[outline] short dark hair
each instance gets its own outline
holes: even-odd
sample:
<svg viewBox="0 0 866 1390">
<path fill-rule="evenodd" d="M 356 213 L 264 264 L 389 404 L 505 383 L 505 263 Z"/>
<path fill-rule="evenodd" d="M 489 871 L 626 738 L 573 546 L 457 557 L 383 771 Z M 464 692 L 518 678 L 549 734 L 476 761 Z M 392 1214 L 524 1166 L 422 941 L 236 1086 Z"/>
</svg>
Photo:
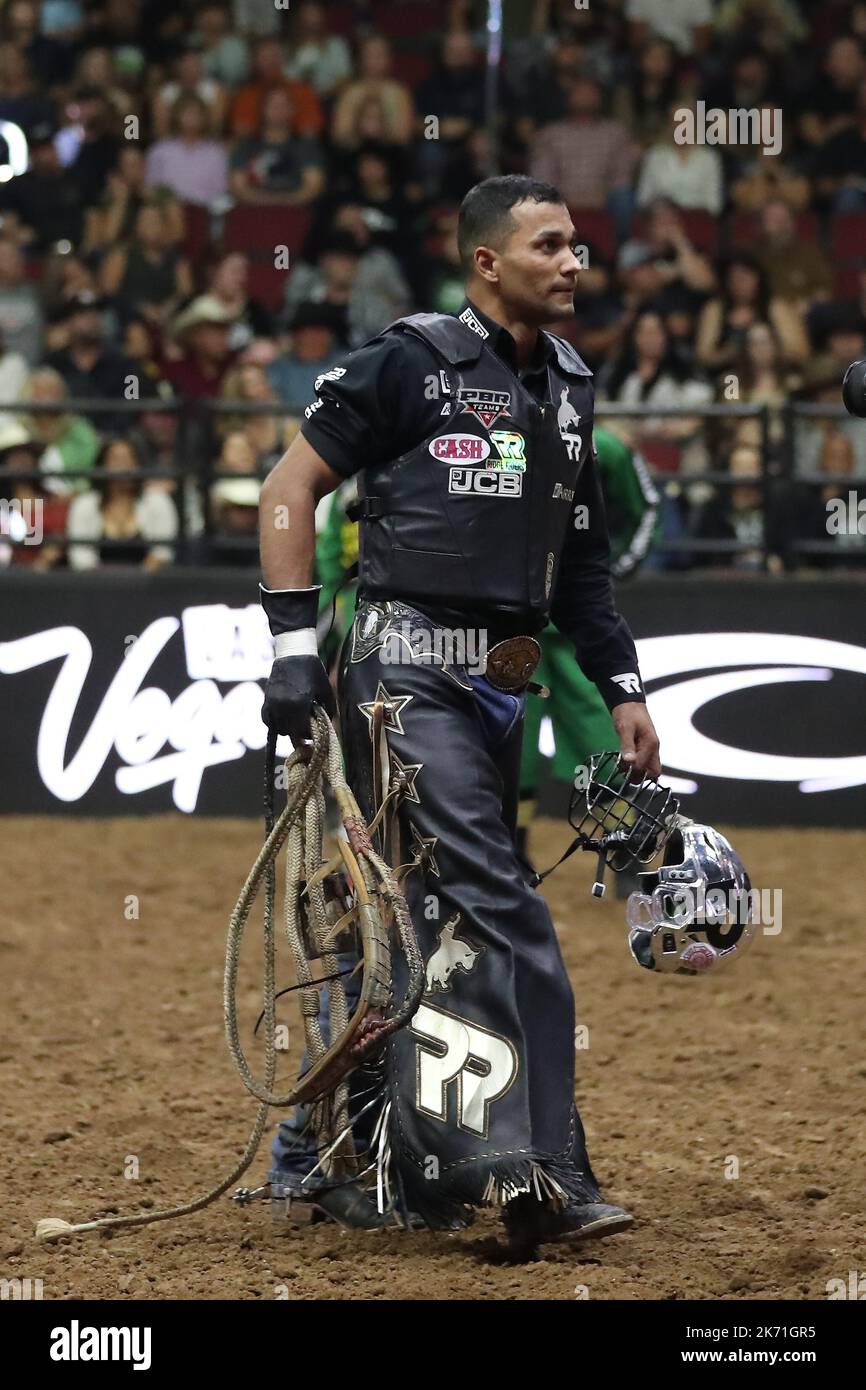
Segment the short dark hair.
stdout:
<svg viewBox="0 0 866 1390">
<path fill-rule="evenodd" d="M 482 244 L 491 244 L 506 239 L 516 228 L 510 212 L 514 206 L 525 201 L 565 205 L 565 200 L 557 188 L 551 184 L 525 175 L 507 175 L 491 177 L 473 186 L 465 196 L 460 207 L 457 233 L 459 254 L 464 273 L 468 275 L 472 269 L 475 249 Z"/>
</svg>

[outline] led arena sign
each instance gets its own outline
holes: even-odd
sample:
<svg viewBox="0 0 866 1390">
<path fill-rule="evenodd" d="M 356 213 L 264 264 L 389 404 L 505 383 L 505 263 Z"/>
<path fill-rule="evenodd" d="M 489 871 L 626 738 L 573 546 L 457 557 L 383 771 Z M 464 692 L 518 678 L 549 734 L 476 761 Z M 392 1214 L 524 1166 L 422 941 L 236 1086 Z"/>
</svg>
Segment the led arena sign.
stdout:
<svg viewBox="0 0 866 1390">
<path fill-rule="evenodd" d="M 267 732 L 261 718 L 263 691 L 259 681 L 269 673 L 273 652 L 265 616 L 259 604 L 236 610 L 220 604 L 184 609 L 181 620 L 168 616 L 156 619 L 129 643 L 87 732 L 71 757 L 68 747 L 71 726 L 94 655 L 87 635 L 75 626 L 56 627 L 0 644 L 0 672 L 10 676 L 59 659 L 62 663 L 44 707 L 37 740 L 37 770 L 47 790 L 60 801 L 73 802 L 85 797 L 114 749 L 122 764 L 114 776 L 118 792 L 128 796 L 171 783 L 174 803 L 182 812 L 195 810 L 204 770 L 217 764 L 241 758 L 247 750 L 265 747 Z M 159 655 L 182 626 L 189 683 L 173 700 L 165 690 L 144 683 Z M 236 682 L 224 695 L 216 682 Z M 292 746 L 281 739 L 286 752 Z"/>
<path fill-rule="evenodd" d="M 7 609 L 8 640 L 0 642 L 0 736 L 4 747 L 0 805 L 4 812 L 75 810 L 105 814 L 176 808 L 184 812 L 253 813 L 257 807 L 261 752 L 268 734 L 261 720 L 263 686 L 272 662 L 272 641 L 261 606 L 246 603 L 247 584 L 222 580 L 210 590 L 220 600 L 188 605 L 189 580 L 164 581 L 158 596 L 136 581 L 118 595 L 79 586 L 41 588 L 30 574 Z M 852 677 L 866 677 L 866 644 L 785 632 L 687 631 L 640 639 L 638 648 L 650 709 L 661 740 L 666 782 L 679 794 L 697 794 L 702 814 L 752 817 L 752 823 L 862 823 L 862 799 L 856 790 L 866 784 L 866 755 L 851 751 L 840 731 L 857 730 L 862 701 Z M 789 691 L 792 718 L 782 753 L 773 751 L 779 727 L 773 688 Z M 830 627 L 841 608 L 822 599 L 816 622 Z M 552 753 L 552 729 L 542 721 L 541 751 Z M 819 756 L 809 748 L 829 748 L 839 756 Z M 280 755 L 291 751 L 288 739 L 279 740 Z M 46 611 L 54 615 L 53 625 L 43 627 Z M 836 630 L 850 632 L 850 616 Z M 748 690 L 753 699 L 735 703 Z"/>
<path fill-rule="evenodd" d="M 688 773 L 723 779 L 796 783 L 801 793 L 817 793 L 866 784 L 866 756 L 834 757 L 788 756 L 752 751 L 716 741 L 695 729 L 694 717 L 704 705 L 733 692 L 780 683 L 831 681 L 835 670 L 866 675 L 866 648 L 823 638 L 764 632 L 685 633 L 644 639 L 637 643 L 642 676 L 648 689 L 647 703 L 658 733 L 666 766 Z M 652 692 L 652 684 L 670 676 L 689 673 L 689 677 Z M 676 791 L 695 791 L 698 786 L 670 776 L 666 779 Z M 716 672 L 703 676 L 691 674 L 701 671 Z"/>
</svg>

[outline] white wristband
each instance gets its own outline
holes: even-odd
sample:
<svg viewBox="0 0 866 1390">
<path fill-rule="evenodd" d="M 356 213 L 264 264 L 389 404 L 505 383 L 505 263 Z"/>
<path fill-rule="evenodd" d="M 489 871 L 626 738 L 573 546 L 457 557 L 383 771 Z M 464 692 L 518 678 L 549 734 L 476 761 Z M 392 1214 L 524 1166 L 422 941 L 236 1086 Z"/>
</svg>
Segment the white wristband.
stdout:
<svg viewBox="0 0 866 1390">
<path fill-rule="evenodd" d="M 318 647 L 315 628 L 311 627 L 279 634 L 274 638 L 274 650 L 276 659 L 292 656 L 307 655 L 318 656 Z"/>
</svg>

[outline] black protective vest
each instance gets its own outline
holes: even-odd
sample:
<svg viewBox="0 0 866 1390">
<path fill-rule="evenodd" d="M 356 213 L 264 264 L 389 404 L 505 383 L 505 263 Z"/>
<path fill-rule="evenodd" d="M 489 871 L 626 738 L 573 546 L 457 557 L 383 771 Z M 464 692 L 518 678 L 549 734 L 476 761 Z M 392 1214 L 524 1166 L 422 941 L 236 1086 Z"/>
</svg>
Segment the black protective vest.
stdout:
<svg viewBox="0 0 866 1390">
<path fill-rule="evenodd" d="M 510 369 L 473 330 L 450 315 L 420 313 L 398 320 L 385 331 L 419 334 L 435 351 L 443 364 L 438 388 L 444 412 L 434 433 L 395 460 L 363 470 L 359 477 L 360 529 L 359 579 L 362 591 L 372 597 L 391 597 L 458 608 L 530 612 L 546 620 L 572 510 L 577 476 L 591 448 L 593 396 L 590 371 L 568 342 L 546 334 L 555 349 L 548 364 L 548 399 L 540 405 Z M 406 385 L 424 397 L 424 381 Z"/>
</svg>

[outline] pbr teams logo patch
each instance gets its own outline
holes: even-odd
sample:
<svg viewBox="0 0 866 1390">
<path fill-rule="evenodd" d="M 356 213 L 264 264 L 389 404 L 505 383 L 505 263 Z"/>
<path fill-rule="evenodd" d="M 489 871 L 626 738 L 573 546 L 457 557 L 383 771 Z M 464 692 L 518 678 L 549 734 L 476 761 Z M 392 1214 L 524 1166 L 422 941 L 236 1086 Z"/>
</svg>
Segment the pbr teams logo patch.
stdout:
<svg viewBox="0 0 866 1390">
<path fill-rule="evenodd" d="M 522 473 L 475 469 L 464 467 L 451 467 L 449 477 L 449 494 L 471 494 L 490 497 L 521 497 L 523 477 Z"/>
<path fill-rule="evenodd" d="M 436 437 L 428 446 L 430 454 L 436 459 L 452 462 L 460 461 L 473 462 L 483 462 L 491 453 L 490 443 L 479 435 L 459 433 L 450 433 Z"/>
<path fill-rule="evenodd" d="M 500 416 L 507 415 L 511 408 L 511 392 L 492 389 L 466 387 L 458 390 L 458 408 L 478 418 L 488 431 Z"/>
</svg>

